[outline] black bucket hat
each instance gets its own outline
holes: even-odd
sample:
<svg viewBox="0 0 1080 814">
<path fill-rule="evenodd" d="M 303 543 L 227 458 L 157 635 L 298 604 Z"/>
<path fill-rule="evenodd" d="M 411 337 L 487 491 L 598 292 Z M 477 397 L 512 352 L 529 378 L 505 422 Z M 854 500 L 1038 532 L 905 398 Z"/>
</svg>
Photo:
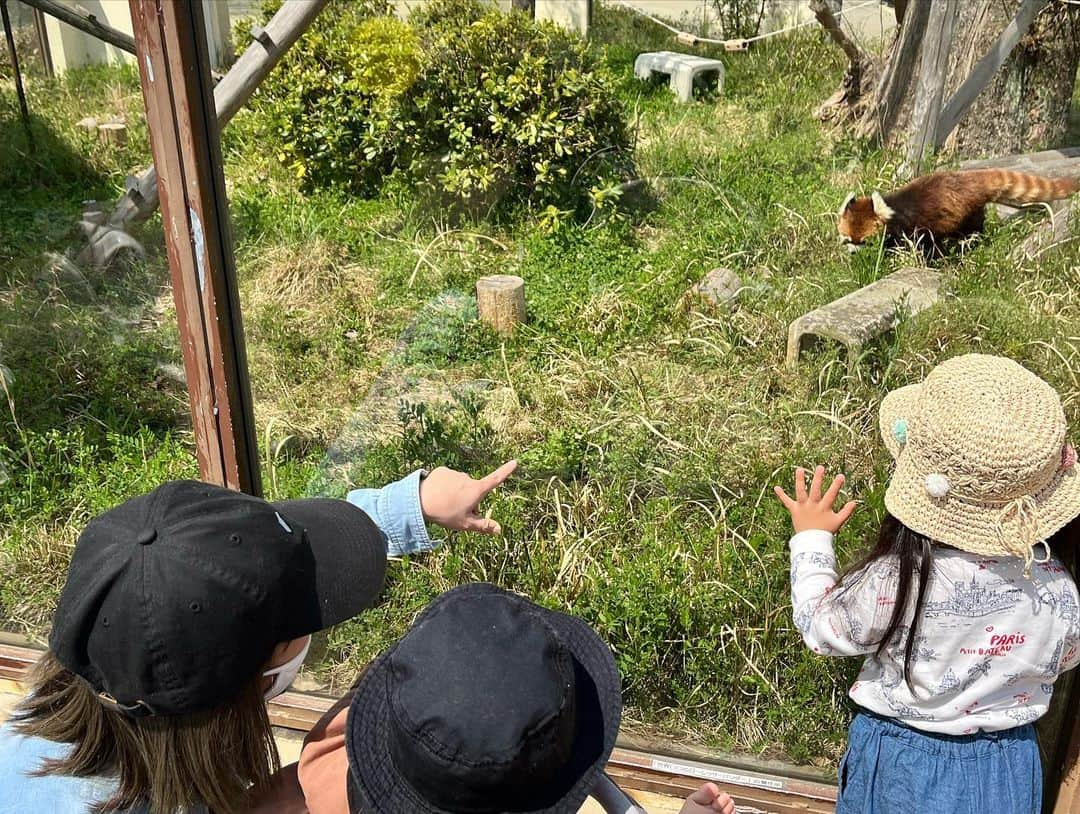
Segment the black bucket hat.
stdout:
<svg viewBox="0 0 1080 814">
<path fill-rule="evenodd" d="M 575 814 L 584 802 L 614 748 L 621 715 L 620 680 L 611 650 L 583 620 L 539 607 L 524 598 L 491 585 L 471 584 L 444 593 L 422 612 L 408 633 L 370 666 L 359 681 L 348 714 L 346 742 L 349 765 L 349 805 L 354 814 L 402 814 L 407 811 L 440 814 L 494 814 L 498 812 L 534 812 L 538 814 Z"/>
<path fill-rule="evenodd" d="M 210 710 L 234 698 L 258 673 L 278 643 L 305 636 L 350 618 L 375 603 L 383 588 L 387 548 L 379 530 L 362 510 L 342 500 L 316 498 L 275 503 L 196 481 L 174 481 L 122 504 L 91 520 L 77 542 L 53 622 L 49 648 L 62 665 L 87 681 L 102 701 L 133 717 L 188 714 Z"/>
</svg>

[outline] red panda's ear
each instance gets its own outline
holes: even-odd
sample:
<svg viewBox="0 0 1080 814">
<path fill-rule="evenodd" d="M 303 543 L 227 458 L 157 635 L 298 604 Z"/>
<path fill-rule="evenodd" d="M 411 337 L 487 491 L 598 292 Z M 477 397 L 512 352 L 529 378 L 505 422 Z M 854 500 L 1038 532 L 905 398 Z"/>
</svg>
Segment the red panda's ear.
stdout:
<svg viewBox="0 0 1080 814">
<path fill-rule="evenodd" d="M 871 196 L 874 214 L 883 222 L 888 222 L 895 215 L 895 211 L 887 204 L 882 196 L 879 192 L 874 191 Z"/>
<path fill-rule="evenodd" d="M 855 199 L 855 193 L 850 193 L 844 200 L 839 209 L 838 215 L 841 216 L 849 209 L 852 203 Z"/>
</svg>

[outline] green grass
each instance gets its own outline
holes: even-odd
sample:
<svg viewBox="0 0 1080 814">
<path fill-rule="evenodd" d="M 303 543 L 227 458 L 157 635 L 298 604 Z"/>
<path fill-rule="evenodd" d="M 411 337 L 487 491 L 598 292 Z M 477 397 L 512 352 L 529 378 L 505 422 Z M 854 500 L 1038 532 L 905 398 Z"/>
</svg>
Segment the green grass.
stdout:
<svg viewBox="0 0 1080 814">
<path fill-rule="evenodd" d="M 500 541 L 456 534 L 434 555 L 393 563 L 383 604 L 325 637 L 321 674 L 338 685 L 406 629 L 416 611 L 439 592 L 466 580 L 491 580 L 587 618 L 613 646 L 620 664 L 631 727 L 666 737 L 830 767 L 843 744 L 854 661 L 825 661 L 805 651 L 790 621 L 785 519 L 769 490 L 796 466 L 820 461 L 849 474 L 848 491 L 865 503 L 839 543 L 847 556 L 871 538 L 879 518 L 888 460 L 875 435 L 875 405 L 890 388 L 918 379 L 939 359 L 968 349 L 1013 355 L 1060 388 L 1073 427 L 1080 418 L 1080 281 L 1076 248 L 1068 245 L 1027 263 L 1007 259 L 1029 225 L 992 226 L 984 240 L 943 264 L 949 297 L 873 346 L 851 367 L 828 347 L 791 372 L 782 366 L 787 324 L 796 316 L 912 261 L 908 257 L 839 251 L 833 213 L 847 191 L 889 185 L 896 161 L 821 127 L 809 114 L 839 82 L 843 58 L 815 34 L 774 39 L 748 54 L 728 55 L 725 93 L 682 106 L 662 87 L 638 84 L 629 70 L 637 51 L 671 46 L 650 23 L 600 7 L 596 29 L 636 129 L 636 169 L 652 191 L 624 218 L 565 226 L 551 235 L 530 221 L 508 226 L 450 222 L 399 194 L 370 202 L 329 193 L 301 194 L 254 113 L 244 110 L 227 130 L 224 144 L 265 483 L 273 496 L 331 493 L 397 478 L 414 466 L 447 463 L 478 473 L 510 456 L 522 459 L 521 473 L 490 505 L 506 531 Z M 12 92 L 0 84 L 1 261 L 0 358 L 17 377 L 0 428 L 7 479 L 1 486 L 0 614 L 11 627 L 42 632 L 78 528 L 94 513 L 163 479 L 195 474 L 185 393 L 157 373 L 158 362 L 179 360 L 158 222 L 143 233 L 155 250 L 146 263 L 88 280 L 89 291 L 41 272 L 44 251 L 62 251 L 83 197 L 112 198 L 147 158 L 134 73 L 114 69 L 80 72 L 60 82 L 30 82 L 41 147 L 23 154 Z M 482 330 L 459 295 L 488 273 L 516 273 L 526 278 L 530 322 L 508 341 Z M 136 124 L 131 145 L 117 155 L 76 134 L 72 123 L 84 115 L 108 112 L 120 99 Z M 747 287 L 734 309 L 713 311 L 683 295 L 705 272 L 720 265 L 735 269 Z M 447 405 L 395 413 L 394 391 L 458 393 Z M 381 413 L 369 394 L 391 387 Z M 357 415 L 364 439 L 351 439 Z"/>
</svg>

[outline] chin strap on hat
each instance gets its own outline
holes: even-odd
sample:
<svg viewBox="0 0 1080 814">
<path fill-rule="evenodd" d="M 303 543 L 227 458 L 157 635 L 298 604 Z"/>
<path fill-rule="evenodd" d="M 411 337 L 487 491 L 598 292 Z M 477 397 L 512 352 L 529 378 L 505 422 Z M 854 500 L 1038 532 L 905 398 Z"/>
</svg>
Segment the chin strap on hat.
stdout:
<svg viewBox="0 0 1080 814">
<path fill-rule="evenodd" d="M 1024 559 L 1024 576 L 1030 577 L 1032 564 L 1048 562 L 1051 555 L 1048 546 L 1039 537 L 1038 507 L 1033 497 L 1028 494 L 1011 501 L 1003 507 L 998 519 L 997 531 L 1003 547 Z M 1041 544 L 1045 547 L 1045 557 L 1040 559 L 1035 556 L 1035 547 Z M 1011 534 L 1009 526 L 1015 522 L 1015 532 Z"/>
</svg>

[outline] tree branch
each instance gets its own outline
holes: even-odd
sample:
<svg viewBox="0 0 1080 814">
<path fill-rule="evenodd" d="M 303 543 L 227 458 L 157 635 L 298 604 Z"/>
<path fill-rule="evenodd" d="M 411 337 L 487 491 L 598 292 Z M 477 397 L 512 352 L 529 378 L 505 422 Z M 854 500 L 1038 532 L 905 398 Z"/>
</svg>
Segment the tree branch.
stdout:
<svg viewBox="0 0 1080 814">
<path fill-rule="evenodd" d="M 846 107 L 848 111 L 841 114 L 841 119 L 850 114 L 862 95 L 862 87 L 865 67 L 867 63 L 866 56 L 841 28 L 836 18 L 825 0 L 811 0 L 809 7 L 821 25 L 829 34 L 833 41 L 841 47 L 849 61 L 848 69 L 837 92 L 818 109 L 815 114 L 819 119 L 835 118 L 837 108 Z"/>
<path fill-rule="evenodd" d="M 825 0 L 811 0 L 809 7 L 816 17 L 818 21 L 826 30 L 834 41 L 843 49 L 849 60 L 850 65 L 849 72 L 855 71 L 860 72 L 864 56 L 858 47 L 843 31 Z"/>
</svg>

